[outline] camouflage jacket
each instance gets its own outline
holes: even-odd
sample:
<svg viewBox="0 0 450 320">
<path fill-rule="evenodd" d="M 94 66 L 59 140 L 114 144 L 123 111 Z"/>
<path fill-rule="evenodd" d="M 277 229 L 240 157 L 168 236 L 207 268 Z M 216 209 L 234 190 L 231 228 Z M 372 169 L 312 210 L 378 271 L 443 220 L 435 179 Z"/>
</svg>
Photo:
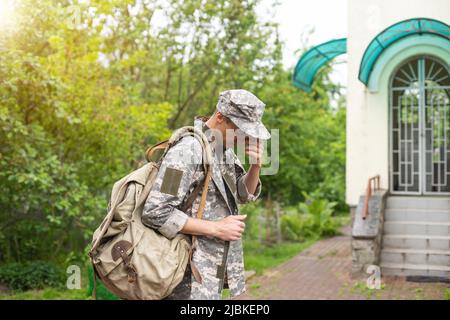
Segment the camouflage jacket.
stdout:
<svg viewBox="0 0 450 320">
<path fill-rule="evenodd" d="M 187 220 L 188 216 L 195 218 L 200 203 L 202 191 L 197 197 L 192 206 L 192 210 L 184 212 L 179 209 L 197 184 L 201 182 L 204 177 L 204 171 L 201 163 L 202 151 L 200 143 L 193 137 L 189 136 L 183 138 L 168 151 L 162 162 L 158 175 L 145 204 L 142 219 L 144 224 L 159 231 L 163 235 L 170 239 L 174 237 L 183 227 Z M 194 252 L 192 261 L 202 276 L 202 284 L 198 283 L 190 273 L 188 281 L 190 295 L 189 299 L 220 299 L 224 283 L 228 284 L 231 298 L 245 292 L 245 282 L 242 240 L 227 242 L 214 237 L 198 236 L 197 248 Z M 255 195 L 249 193 L 244 182 L 246 173 L 241 163 L 231 148 L 227 149 L 220 155 L 212 148 L 214 158 L 212 166 L 212 179 L 209 186 L 203 219 L 208 220 L 220 220 L 231 214 L 239 214 L 238 204 L 254 201 L 259 195 L 261 190 L 261 181 L 259 181 Z M 194 125 L 204 131 L 210 143 L 214 141 L 214 136 L 202 120 L 196 119 Z"/>
</svg>

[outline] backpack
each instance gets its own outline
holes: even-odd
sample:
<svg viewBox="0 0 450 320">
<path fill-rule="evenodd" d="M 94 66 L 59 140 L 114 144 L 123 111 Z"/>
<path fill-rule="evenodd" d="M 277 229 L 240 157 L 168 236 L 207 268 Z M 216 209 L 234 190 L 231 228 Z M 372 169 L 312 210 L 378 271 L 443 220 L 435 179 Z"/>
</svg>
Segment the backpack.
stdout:
<svg viewBox="0 0 450 320">
<path fill-rule="evenodd" d="M 103 221 L 94 233 L 91 250 L 89 251 L 94 275 L 93 296 L 96 300 L 96 277 L 100 278 L 105 287 L 122 299 L 133 300 L 158 300 L 167 297 L 182 280 L 196 244 L 196 237 L 192 235 L 192 245 L 189 237 L 179 232 L 174 239 L 168 239 L 155 230 L 144 225 L 141 220 L 144 205 L 159 170 L 161 162 L 168 150 L 185 136 L 193 136 L 202 144 L 203 154 L 203 165 L 206 173 L 203 181 L 196 186 L 180 209 L 185 212 L 191 206 L 203 187 L 203 191 L 197 218 L 201 219 L 203 214 L 208 186 L 211 178 L 210 164 L 212 160 L 211 150 L 207 138 L 201 130 L 189 126 L 181 128 L 174 132 L 170 139 L 160 142 L 147 150 L 146 157 L 148 163 L 119 180 L 114 184 L 106 215 Z M 201 283 L 201 277 L 195 266 L 191 263 L 191 271 L 196 280 Z M 165 150 L 158 162 L 152 161 L 155 150 Z"/>
</svg>

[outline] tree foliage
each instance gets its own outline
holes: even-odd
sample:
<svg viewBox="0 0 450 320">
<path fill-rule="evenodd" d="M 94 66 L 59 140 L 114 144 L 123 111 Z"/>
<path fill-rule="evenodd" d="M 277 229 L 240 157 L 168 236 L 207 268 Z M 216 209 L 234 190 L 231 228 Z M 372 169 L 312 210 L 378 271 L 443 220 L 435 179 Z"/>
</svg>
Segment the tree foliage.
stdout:
<svg viewBox="0 0 450 320">
<path fill-rule="evenodd" d="M 167 138 L 175 127 L 192 124 L 193 115 L 213 113 L 219 91 L 232 88 L 242 88 L 252 91 L 267 104 L 264 120 L 268 127 L 280 129 L 280 170 L 277 175 L 263 177 L 264 192 L 291 204 L 303 200 L 302 191 L 314 192 L 343 206 L 345 108 L 331 108 L 329 92 L 337 89 L 328 79 L 329 69 L 325 69 L 316 81 L 311 95 L 301 92 L 290 84 L 291 73 L 282 67 L 282 43 L 279 39 L 276 23 L 262 19 L 256 13 L 261 0 L 189 0 L 185 1 L 115 0 L 66 1 L 46 0 L 22 0 L 16 4 L 16 20 L 14 30 L 0 33 L 0 191 L 0 261 L 22 261 L 38 259 L 67 259 L 67 252 L 78 252 L 82 255 L 93 231 L 104 214 L 112 183 L 142 163 L 145 149 L 160 140 Z"/>
</svg>

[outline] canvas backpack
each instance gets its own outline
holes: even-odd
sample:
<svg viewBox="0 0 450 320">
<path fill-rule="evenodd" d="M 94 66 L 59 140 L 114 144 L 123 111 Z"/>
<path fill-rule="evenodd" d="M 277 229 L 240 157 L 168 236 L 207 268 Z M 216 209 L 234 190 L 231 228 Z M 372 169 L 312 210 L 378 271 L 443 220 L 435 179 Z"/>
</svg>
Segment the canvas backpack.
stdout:
<svg viewBox="0 0 450 320">
<path fill-rule="evenodd" d="M 196 244 L 196 236 L 191 239 L 187 236 L 179 233 L 172 239 L 168 239 L 157 231 L 144 225 L 141 220 L 144 205 L 159 170 L 161 162 L 168 150 L 185 136 L 192 136 L 200 142 L 203 150 L 202 164 L 205 170 L 205 176 L 202 182 L 197 185 L 188 197 L 181 209 L 185 211 L 190 208 L 202 188 L 203 190 L 197 218 L 201 219 L 206 201 L 206 195 L 211 177 L 210 164 L 212 160 L 211 150 L 206 137 L 202 131 L 190 126 L 181 128 L 174 132 L 170 139 L 159 143 L 146 151 L 146 158 L 148 163 L 119 180 L 114 184 L 106 216 L 101 224 L 94 233 L 91 249 L 89 253 L 94 272 L 94 282 L 93 295 L 96 299 L 96 277 L 100 278 L 105 287 L 122 299 L 133 300 L 158 300 L 167 297 L 182 280 Z M 195 266 L 191 264 L 191 270 L 196 280 L 201 282 L 201 277 Z M 155 150 L 164 150 L 159 161 L 152 161 Z"/>
</svg>

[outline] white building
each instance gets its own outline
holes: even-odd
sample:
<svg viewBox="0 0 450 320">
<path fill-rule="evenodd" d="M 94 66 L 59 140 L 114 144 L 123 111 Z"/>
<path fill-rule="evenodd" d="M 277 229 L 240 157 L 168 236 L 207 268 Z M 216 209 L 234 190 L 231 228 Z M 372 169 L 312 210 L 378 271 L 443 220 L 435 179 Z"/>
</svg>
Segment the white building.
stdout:
<svg viewBox="0 0 450 320">
<path fill-rule="evenodd" d="M 348 37 L 323 44 L 311 49 L 298 62 L 294 76 L 294 84 L 307 91 L 315 73 L 321 65 L 336 55 L 347 52 L 348 58 L 346 199 L 355 214 L 354 235 L 354 262 L 359 264 L 359 269 L 369 264 L 380 264 L 384 274 L 422 275 L 450 277 L 450 26 L 450 0 L 348 0 Z M 371 199 L 367 219 L 363 219 L 366 195 L 370 177 L 379 176 L 382 191 L 375 194 L 381 197 Z M 371 252 L 368 259 L 367 250 Z"/>
</svg>

